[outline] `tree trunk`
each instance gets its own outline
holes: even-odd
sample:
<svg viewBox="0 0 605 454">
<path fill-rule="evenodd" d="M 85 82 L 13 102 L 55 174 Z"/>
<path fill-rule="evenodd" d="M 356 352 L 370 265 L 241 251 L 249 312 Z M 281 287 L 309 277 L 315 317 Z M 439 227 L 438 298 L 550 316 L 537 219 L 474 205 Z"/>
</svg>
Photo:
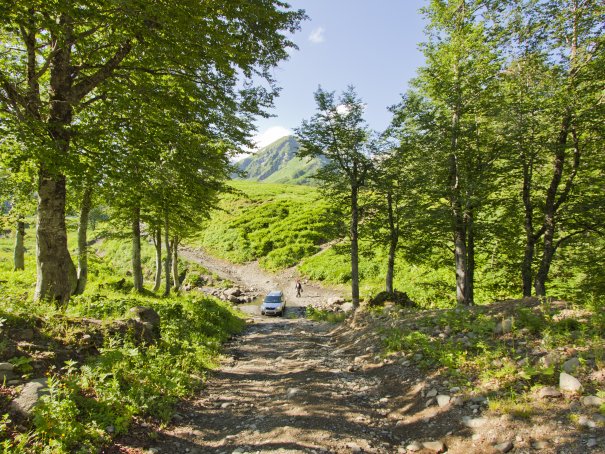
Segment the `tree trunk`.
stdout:
<svg viewBox="0 0 605 454">
<path fill-rule="evenodd" d="M 137 203 L 133 209 L 132 218 L 132 267 L 134 290 L 139 293 L 144 292 L 142 267 L 141 258 L 141 242 L 140 219 L 140 205 Z"/>
<path fill-rule="evenodd" d="M 474 214 L 471 207 L 465 215 L 466 225 L 465 225 L 467 237 L 467 261 L 465 296 L 465 305 L 474 305 L 474 283 L 475 261 L 475 252 L 474 229 Z"/>
<path fill-rule="evenodd" d="M 65 176 L 51 173 L 42 166 L 39 171 L 38 192 L 37 243 L 37 280 L 34 299 L 51 301 L 58 306 L 66 306 L 76 283 L 76 270 L 69 253 L 67 243 L 67 236 L 65 220 L 66 180 Z"/>
<path fill-rule="evenodd" d="M 358 226 L 359 218 L 358 195 L 358 187 L 354 186 L 351 193 L 351 206 L 352 212 L 350 229 L 351 243 L 351 275 L 352 297 L 352 302 L 354 307 L 357 308 L 360 302 L 359 293 L 359 278 L 358 255 Z"/>
<path fill-rule="evenodd" d="M 170 294 L 171 278 L 170 280 L 171 269 L 171 265 L 172 253 L 170 245 L 169 230 L 169 224 L 168 211 L 169 210 L 165 209 L 164 218 L 164 235 L 166 251 L 165 272 L 165 285 L 164 296 L 169 296 Z"/>
<path fill-rule="evenodd" d="M 450 198 L 450 206 L 452 211 L 453 223 L 455 268 L 456 278 L 456 299 L 458 304 L 467 304 L 467 284 L 468 280 L 467 271 L 467 261 L 466 234 L 464 217 L 462 209 L 460 184 L 459 180 L 458 157 L 458 141 L 460 129 L 461 103 L 461 90 L 459 82 L 459 67 L 456 63 L 455 70 L 455 88 L 456 102 L 452 116 L 451 124 L 452 128 L 450 143 L 451 150 L 449 172 Z M 463 8 L 466 3 L 462 2 Z"/>
<path fill-rule="evenodd" d="M 392 195 L 391 191 L 387 191 L 387 204 L 389 228 L 389 250 L 386 279 L 386 292 L 390 294 L 394 293 L 394 287 L 393 283 L 394 277 L 395 256 L 398 242 L 398 234 L 394 219 Z"/>
<path fill-rule="evenodd" d="M 162 244 L 161 227 L 157 227 L 153 234 L 153 240 L 155 248 L 156 255 L 155 262 L 155 278 L 153 290 L 155 292 L 159 290 L 161 286 L 162 276 Z"/>
<path fill-rule="evenodd" d="M 25 227 L 25 223 L 22 219 L 17 221 L 16 236 L 14 250 L 14 270 L 24 270 L 25 266 L 24 261 L 25 250 L 24 245 Z"/>
<path fill-rule="evenodd" d="M 180 279 L 178 269 L 178 250 L 179 240 L 178 236 L 174 236 L 172 243 L 172 271 L 174 290 L 178 291 L 180 287 Z"/>
<path fill-rule="evenodd" d="M 37 280 L 35 294 L 35 300 L 49 300 L 60 306 L 66 306 L 76 283 L 76 270 L 68 251 L 65 217 L 66 195 L 66 177 L 42 163 L 39 168 L 38 183 L 37 251 Z M 68 156 L 70 147 L 70 126 L 72 122 L 72 108 L 69 97 L 72 83 L 70 76 L 73 70 L 70 65 L 71 47 L 62 42 L 58 44 L 51 59 L 50 70 L 50 80 L 48 130 L 53 142 L 52 155 L 57 155 L 57 159 L 52 161 L 60 161 Z"/>
<path fill-rule="evenodd" d="M 524 226 L 525 232 L 525 249 L 521 272 L 522 276 L 523 294 L 524 297 L 529 297 L 532 295 L 533 281 L 533 274 L 532 267 L 535 250 L 535 244 L 537 240 L 534 233 L 533 222 L 533 206 L 531 200 L 531 186 L 533 171 L 533 163 L 530 161 L 523 164 L 523 189 L 522 194 L 525 212 Z"/>
<path fill-rule="evenodd" d="M 559 201 L 557 201 L 557 194 L 563 175 L 564 167 L 566 156 L 567 141 L 571 124 L 571 114 L 567 113 L 562 122 L 557 143 L 552 179 L 549 187 L 547 193 L 544 211 L 544 221 L 543 228 L 544 232 L 543 251 L 540 266 L 535 276 L 534 287 L 536 292 L 536 296 L 541 297 L 546 296 L 546 282 L 556 247 L 554 238 L 556 230 L 556 217 L 559 206 L 564 201 L 566 196 L 569 191 L 571 182 L 560 197 Z M 579 162 L 579 155 L 577 151 L 576 158 Z M 580 163 L 575 161 L 574 167 Z M 573 181 L 572 177 L 569 181 Z"/>
<path fill-rule="evenodd" d="M 87 252 L 87 232 L 89 215 L 92 201 L 92 188 L 87 187 L 84 192 L 82 197 L 78 230 L 78 260 L 77 283 L 74 293 L 76 295 L 82 294 L 84 292 L 87 282 L 88 269 Z"/>
</svg>

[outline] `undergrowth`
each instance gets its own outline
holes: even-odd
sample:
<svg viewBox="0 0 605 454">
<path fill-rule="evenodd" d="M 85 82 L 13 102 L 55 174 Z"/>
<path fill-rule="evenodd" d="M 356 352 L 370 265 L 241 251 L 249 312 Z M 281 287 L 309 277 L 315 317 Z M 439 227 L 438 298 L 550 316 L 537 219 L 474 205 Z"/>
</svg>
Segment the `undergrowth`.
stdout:
<svg viewBox="0 0 605 454">
<path fill-rule="evenodd" d="M 34 302 L 32 298 L 35 280 L 35 265 L 32 258 L 33 234 L 27 234 L 26 271 L 12 271 L 10 256 L 12 246 L 10 238 L 0 238 L 0 292 L 4 295 L 0 300 L 0 361 L 9 361 L 16 365 L 15 370 L 25 379 L 46 376 L 50 393 L 41 399 L 35 409 L 30 423 L 12 418 L 6 410 L 9 400 L 3 401 L 4 416 L 0 423 L 0 447 L 3 452 L 46 452 L 50 453 L 95 452 L 108 444 L 114 435 L 126 432 L 135 416 L 166 422 L 171 418 L 176 401 L 192 394 L 201 383 L 206 371 L 216 366 L 221 344 L 244 327 L 244 320 L 228 303 L 200 296 L 180 295 L 164 298 L 147 291 L 144 295 L 130 293 L 128 285 L 116 285 L 124 280 L 125 274 L 115 250 L 128 250 L 127 243 L 114 240 L 96 246 L 104 253 L 92 254 L 89 288 L 85 294 L 72 298 L 67 310 L 61 311 L 44 302 Z M 122 335 L 108 335 L 106 328 L 116 321 L 129 317 L 129 309 L 135 306 L 151 307 L 159 314 L 161 321 L 161 337 L 154 345 L 139 343 L 127 332 Z M 32 329 L 34 350 L 12 339 L 13 334 Z M 205 270 L 192 267 L 192 271 L 202 275 Z"/>
<path fill-rule="evenodd" d="M 461 308 L 446 310 L 389 309 L 390 326 L 381 329 L 385 355 L 403 353 L 427 372 L 436 372 L 449 380 L 492 395 L 493 408 L 521 417 L 530 417 L 532 410 L 527 405 L 528 396 L 541 386 L 557 386 L 563 363 L 571 357 L 564 353 L 570 351 L 578 358 L 580 366 L 572 373 L 582 379 L 586 393 L 604 393 L 602 384 L 592 378 L 592 373 L 605 367 L 603 340 L 605 336 L 605 322 L 602 305 L 576 307 L 560 302 L 556 304 L 525 301 L 512 301 L 489 307 Z M 495 328 L 503 321 L 511 324 L 504 332 Z M 385 317 L 384 309 L 373 316 Z"/>
</svg>

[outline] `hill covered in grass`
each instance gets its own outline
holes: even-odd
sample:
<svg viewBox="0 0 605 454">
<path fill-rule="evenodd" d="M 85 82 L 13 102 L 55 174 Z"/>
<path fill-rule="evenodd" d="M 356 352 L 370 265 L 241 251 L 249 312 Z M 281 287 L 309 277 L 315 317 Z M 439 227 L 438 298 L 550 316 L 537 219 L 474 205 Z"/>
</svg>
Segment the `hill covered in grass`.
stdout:
<svg viewBox="0 0 605 454">
<path fill-rule="evenodd" d="M 245 179 L 270 183 L 293 184 L 313 184 L 312 176 L 324 163 L 319 159 L 306 159 L 298 158 L 296 154 L 299 148 L 299 144 L 293 136 L 286 136 L 265 147 L 236 163 L 237 168 L 246 174 Z"/>
<path fill-rule="evenodd" d="M 338 218 L 314 188 L 303 186 L 260 183 L 245 181 L 232 181 L 233 192 L 223 196 L 219 206 L 198 236 L 188 243 L 193 246 L 201 247 L 218 256 L 240 264 L 257 259 L 264 268 L 273 270 L 296 265 L 302 258 L 310 256 L 320 251 L 320 245 L 329 242 L 338 236 L 336 229 Z"/>
</svg>

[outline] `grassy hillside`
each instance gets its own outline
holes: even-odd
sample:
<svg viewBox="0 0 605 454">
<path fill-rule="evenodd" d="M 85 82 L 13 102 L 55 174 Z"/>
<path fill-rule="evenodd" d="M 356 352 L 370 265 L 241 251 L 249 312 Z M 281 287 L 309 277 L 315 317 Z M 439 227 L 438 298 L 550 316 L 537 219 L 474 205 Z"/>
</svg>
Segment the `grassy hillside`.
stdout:
<svg viewBox="0 0 605 454">
<path fill-rule="evenodd" d="M 246 173 L 246 179 L 269 183 L 292 184 L 308 184 L 313 183 L 312 177 L 316 171 L 322 166 L 322 161 L 318 159 L 307 160 L 296 157 L 299 146 L 295 138 L 291 136 L 287 136 L 279 139 L 275 142 L 263 148 L 254 154 L 243 159 L 236 164 L 238 168 Z"/>
<path fill-rule="evenodd" d="M 258 259 L 263 267 L 270 269 L 279 269 L 295 265 L 304 257 L 311 256 L 320 250 L 320 245 L 336 237 L 335 218 L 326 202 L 321 199 L 316 189 L 310 187 L 249 182 L 245 181 L 233 181 L 233 187 L 236 192 L 222 196 L 219 210 L 215 211 L 211 219 L 200 234 L 189 243 L 195 246 L 202 247 L 221 257 L 240 263 Z"/>
</svg>

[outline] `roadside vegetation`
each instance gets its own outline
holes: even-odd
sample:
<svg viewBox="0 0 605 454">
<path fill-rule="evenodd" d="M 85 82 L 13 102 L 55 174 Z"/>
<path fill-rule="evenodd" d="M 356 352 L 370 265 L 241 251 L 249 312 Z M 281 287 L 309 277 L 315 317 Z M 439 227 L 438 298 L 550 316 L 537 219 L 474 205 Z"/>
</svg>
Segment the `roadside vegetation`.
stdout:
<svg viewBox="0 0 605 454">
<path fill-rule="evenodd" d="M 131 246 L 127 240 L 99 240 L 95 244 L 96 253 L 91 253 L 89 291 L 84 295 L 75 296 L 65 311 L 31 299 L 35 286 L 35 267 L 31 254 L 26 254 L 25 271 L 13 271 L 11 259 L 14 238 L 3 236 L 0 240 L 0 290 L 3 296 L 0 302 L 0 362 L 14 365 L 15 380 L 22 384 L 32 378 L 45 377 L 49 387 L 47 397 L 41 397 L 29 421 L 7 411 L 10 403 L 16 396 L 14 383 L 9 387 L 6 379 L 1 388 L 0 412 L 4 415 L 0 428 L 0 445 L 3 452 L 94 452 L 110 443 L 114 436 L 126 433 L 134 418 L 149 419 L 159 424 L 170 421 L 176 401 L 191 395 L 202 384 L 206 371 L 216 367 L 221 344 L 244 327 L 244 321 L 231 305 L 200 294 L 174 295 L 166 298 L 147 290 L 142 294 L 133 292 L 121 254 L 129 258 Z M 154 309 L 160 317 L 160 337 L 154 343 L 142 343 L 125 321 L 134 316 L 129 309 L 142 306 Z M 28 251 L 35 247 L 32 229 L 27 231 L 25 247 Z M 152 262 L 153 247 L 143 247 L 143 263 Z M 189 266 L 188 270 L 192 276 L 201 271 L 195 266 Z M 70 245 L 76 241 L 75 235 L 70 235 Z M 152 265 L 147 272 L 154 272 Z"/>
</svg>

